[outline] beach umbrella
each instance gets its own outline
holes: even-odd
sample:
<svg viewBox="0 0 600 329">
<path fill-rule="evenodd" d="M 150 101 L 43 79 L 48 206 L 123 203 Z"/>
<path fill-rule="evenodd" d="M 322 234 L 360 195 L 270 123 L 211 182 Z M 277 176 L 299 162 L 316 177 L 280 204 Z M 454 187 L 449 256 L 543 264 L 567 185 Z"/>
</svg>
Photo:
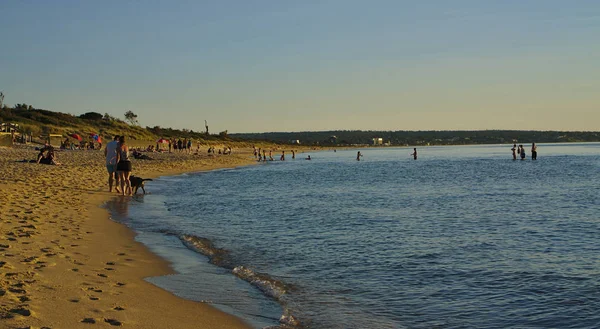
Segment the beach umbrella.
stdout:
<svg viewBox="0 0 600 329">
<path fill-rule="evenodd" d="M 162 143 L 164 144 L 169 143 L 169 140 L 162 138 L 158 140 L 157 139 L 157 143 Z"/>
<path fill-rule="evenodd" d="M 82 141 L 82 137 L 80 135 L 76 134 L 70 134 L 69 136 L 73 138 L 79 140 L 77 141 Z"/>
<path fill-rule="evenodd" d="M 101 139 L 99 135 L 95 133 L 91 133 L 90 135 L 96 142 L 101 143 Z"/>
</svg>

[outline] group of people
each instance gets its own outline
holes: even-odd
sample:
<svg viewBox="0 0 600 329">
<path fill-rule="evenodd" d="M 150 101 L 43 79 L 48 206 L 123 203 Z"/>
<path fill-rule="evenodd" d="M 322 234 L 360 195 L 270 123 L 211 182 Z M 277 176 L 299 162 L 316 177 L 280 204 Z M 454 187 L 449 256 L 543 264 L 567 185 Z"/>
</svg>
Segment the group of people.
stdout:
<svg viewBox="0 0 600 329">
<path fill-rule="evenodd" d="M 192 151 L 192 140 L 187 138 L 181 139 L 177 139 L 177 140 L 174 138 L 169 140 L 168 145 L 169 153 L 172 149 L 181 152 L 191 153 Z"/>
<path fill-rule="evenodd" d="M 260 161 L 266 162 L 267 160 L 267 150 L 260 148 L 258 148 L 254 147 L 254 155 L 255 159 L 258 159 L 258 162 L 262 162 Z M 272 154 L 272 150 L 268 150 L 268 161 L 274 161 L 273 155 Z M 283 150 L 280 156 L 280 161 L 285 161 L 285 151 Z M 296 152 L 295 150 L 291 150 L 292 155 L 292 159 L 296 159 Z M 310 160 L 310 156 L 306 159 Z"/>
<path fill-rule="evenodd" d="M 218 154 L 230 155 L 232 151 L 231 147 L 225 146 L 221 151 L 220 147 L 217 151 L 214 146 L 209 146 L 208 150 L 208 154 L 216 154 L 218 150 Z M 198 147 L 199 149 L 199 146 Z"/>
<path fill-rule="evenodd" d="M 517 144 L 515 143 L 511 149 L 513 158 L 513 160 L 517 160 L 517 155 L 519 156 L 522 161 L 526 158 L 526 154 L 524 146 L 521 143 L 517 148 Z M 535 143 L 532 143 L 531 152 L 531 159 L 536 161 L 537 157 L 537 147 Z"/>
<path fill-rule="evenodd" d="M 94 149 L 100 150 L 102 147 L 102 143 L 86 142 L 82 141 L 77 144 L 69 140 L 68 136 L 64 141 L 61 141 L 60 149 L 67 150 L 67 149 L 74 150 L 96 150 Z"/>
<path fill-rule="evenodd" d="M 108 180 L 109 186 L 109 191 L 113 192 L 113 182 L 116 192 L 124 195 L 132 195 L 132 191 L 130 179 L 132 168 L 131 162 L 129 156 L 129 147 L 126 143 L 125 137 L 116 135 L 113 140 L 106 145 L 104 151 L 106 158 L 106 166 L 109 176 Z"/>
</svg>

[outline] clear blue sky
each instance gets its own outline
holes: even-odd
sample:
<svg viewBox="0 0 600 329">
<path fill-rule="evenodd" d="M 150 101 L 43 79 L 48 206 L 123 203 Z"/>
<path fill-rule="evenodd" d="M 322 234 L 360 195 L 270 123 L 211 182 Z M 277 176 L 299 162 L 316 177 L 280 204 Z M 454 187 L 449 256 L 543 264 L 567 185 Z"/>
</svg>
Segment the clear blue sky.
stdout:
<svg viewBox="0 0 600 329">
<path fill-rule="evenodd" d="M 352 129 L 372 130 L 487 129 L 600 130 L 600 1 L 509 0 L 437 1 L 364 0 L 240 1 L 21 1 L 5 0 L 0 3 L 0 88 L 6 95 L 5 104 L 26 103 L 41 108 L 77 114 L 94 111 L 120 117 L 129 109 L 138 114 L 141 125 L 203 130 L 206 118 L 212 131 L 247 132 Z"/>
</svg>

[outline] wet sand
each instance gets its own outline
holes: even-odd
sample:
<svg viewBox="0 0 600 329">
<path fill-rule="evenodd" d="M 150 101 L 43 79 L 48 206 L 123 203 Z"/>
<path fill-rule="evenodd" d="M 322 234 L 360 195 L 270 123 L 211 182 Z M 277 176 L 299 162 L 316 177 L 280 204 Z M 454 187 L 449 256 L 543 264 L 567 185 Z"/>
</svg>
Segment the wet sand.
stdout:
<svg viewBox="0 0 600 329">
<path fill-rule="evenodd" d="M 134 233 L 123 225 L 110 220 L 108 212 L 99 206 L 118 194 L 109 192 L 103 151 L 58 151 L 57 157 L 62 166 L 44 165 L 17 161 L 35 159 L 37 152 L 31 148 L 0 148 L 0 328 L 88 328 L 112 326 L 123 326 L 133 328 L 250 328 L 242 320 L 222 312 L 207 304 L 182 299 L 143 280 L 147 277 L 172 273 L 168 263 L 134 240 Z M 189 172 L 245 165 L 255 162 L 250 149 L 243 150 L 233 149 L 233 155 L 191 155 L 180 153 L 146 153 L 156 160 L 132 160 L 133 174 L 145 178 Z M 146 190 L 152 191 L 152 182 L 146 182 Z"/>
</svg>

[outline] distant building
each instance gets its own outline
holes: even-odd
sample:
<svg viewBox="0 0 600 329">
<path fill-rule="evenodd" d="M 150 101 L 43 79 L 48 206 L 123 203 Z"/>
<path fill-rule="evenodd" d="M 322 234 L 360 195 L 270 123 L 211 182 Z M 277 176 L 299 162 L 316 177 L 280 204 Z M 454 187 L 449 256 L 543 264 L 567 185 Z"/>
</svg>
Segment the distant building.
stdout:
<svg viewBox="0 0 600 329">
<path fill-rule="evenodd" d="M 372 141 L 373 141 L 373 145 L 383 145 L 383 138 L 373 138 Z"/>
</svg>

